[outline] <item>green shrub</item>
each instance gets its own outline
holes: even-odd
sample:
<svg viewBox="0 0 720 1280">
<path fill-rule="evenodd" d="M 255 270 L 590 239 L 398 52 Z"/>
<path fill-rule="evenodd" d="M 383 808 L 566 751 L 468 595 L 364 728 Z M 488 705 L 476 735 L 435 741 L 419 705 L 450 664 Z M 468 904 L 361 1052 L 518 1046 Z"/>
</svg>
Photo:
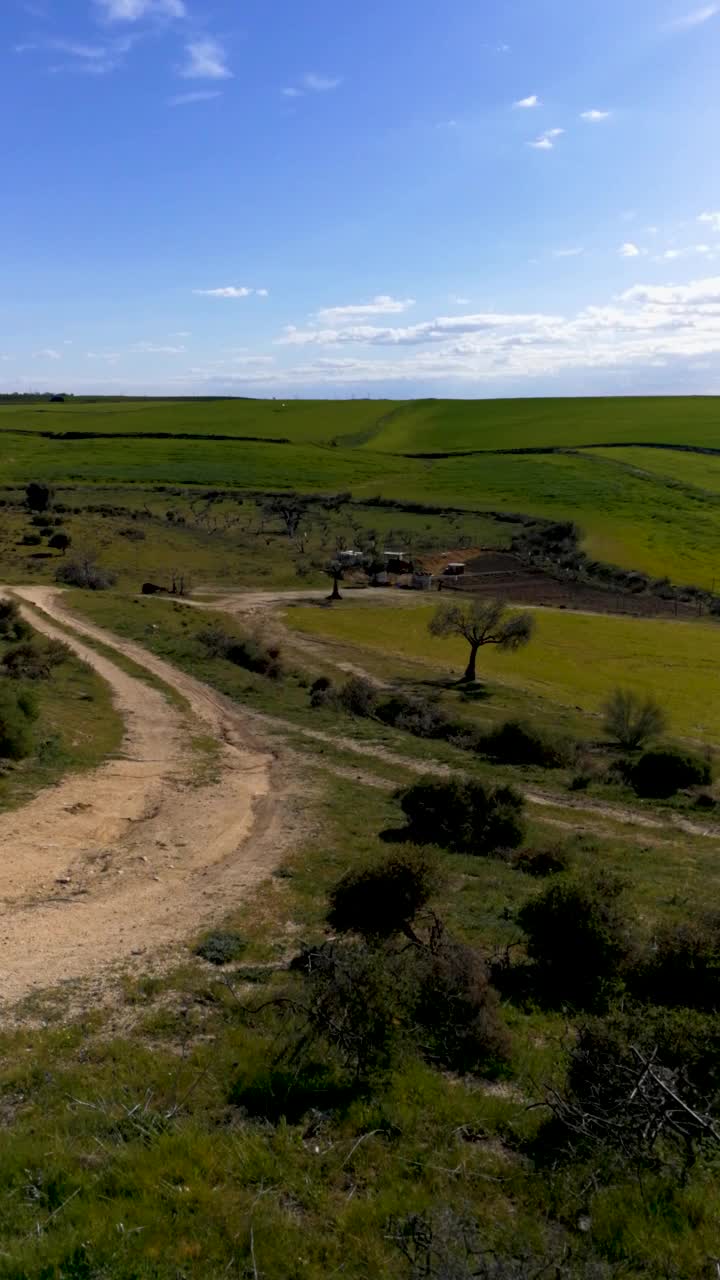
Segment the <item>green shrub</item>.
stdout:
<svg viewBox="0 0 720 1280">
<path fill-rule="evenodd" d="M 620 902 L 624 884 L 614 876 L 606 875 L 558 876 L 539 896 L 529 900 L 518 913 L 518 921 L 527 935 L 527 954 L 535 963 L 539 988 L 548 999 L 561 1002 L 567 1001 L 581 1006 L 591 1004 L 612 987 L 629 952 L 630 943 L 628 926 Z"/>
<path fill-rule="evenodd" d="M 520 848 L 512 858 L 512 866 L 517 869 L 529 875 L 536 877 L 544 877 L 568 871 L 572 865 L 573 859 L 571 851 L 565 846 L 560 844 L 552 846 Z"/>
<path fill-rule="evenodd" d="M 358 934 L 368 940 L 383 938 L 409 931 L 416 916 L 427 904 L 437 888 L 438 878 L 436 865 L 419 850 L 407 849 L 380 863 L 347 872 L 331 892 L 329 898 L 328 925 L 337 932 Z"/>
<path fill-rule="evenodd" d="M 664 711 L 653 697 L 642 697 L 632 691 L 616 689 L 603 707 L 604 726 L 607 734 L 626 750 L 635 750 L 642 747 L 653 738 L 660 736 L 665 730 L 667 721 Z"/>
<path fill-rule="evenodd" d="M 401 806 L 408 820 L 408 835 L 419 844 L 436 844 L 454 851 L 479 855 L 488 854 L 500 849 L 515 848 L 522 842 L 524 831 L 522 815 L 524 803 L 522 798 L 512 787 L 487 788 L 476 780 L 456 778 L 445 780 L 426 777 L 399 795 Z"/>
<path fill-rule="evenodd" d="M 71 651 L 62 641 L 53 639 L 42 642 L 31 640 L 24 641 L 6 652 L 2 660 L 2 665 L 7 675 L 12 678 L 30 680 L 49 679 L 54 669 L 69 659 Z"/>
<path fill-rule="evenodd" d="M 109 589 L 116 583 L 117 576 L 112 570 L 100 565 L 90 556 L 79 556 L 63 562 L 57 569 L 55 573 L 55 580 L 59 583 L 95 591 Z"/>
<path fill-rule="evenodd" d="M 196 955 L 214 965 L 221 966 L 232 962 L 238 959 L 246 948 L 247 944 L 244 938 L 235 931 L 215 931 L 206 935 L 195 948 Z"/>
<path fill-rule="evenodd" d="M 6 685 L 0 684 L 0 759 L 20 760 L 30 755 L 33 749 L 33 735 L 32 726 L 37 717 L 37 708 L 31 695 L 26 691 L 18 692 Z"/>
<path fill-rule="evenodd" d="M 62 531 L 58 531 L 51 536 L 48 542 L 48 546 L 52 549 L 60 551 L 64 554 L 70 546 L 72 541 L 71 536 Z"/>
<path fill-rule="evenodd" d="M 576 752 L 575 744 L 569 739 L 551 735 L 523 721 L 508 720 L 480 739 L 478 745 L 481 752 L 502 763 L 520 765 L 535 765 L 547 768 L 562 768 L 572 763 Z"/>
<path fill-rule="evenodd" d="M 695 785 L 708 785 L 712 780 L 712 771 L 709 761 L 688 751 L 672 748 L 645 752 L 630 771 L 630 782 L 637 795 L 646 798 L 669 798 L 680 790 Z"/>
<path fill-rule="evenodd" d="M 429 739 L 446 739 L 453 730 L 452 723 L 443 711 L 428 700 L 404 695 L 396 695 L 379 703 L 376 709 L 377 718 L 384 723 L 419 737 Z"/>
<path fill-rule="evenodd" d="M 279 679 L 283 673 L 280 648 L 274 644 L 265 644 L 259 636 L 246 636 L 230 635 L 218 626 L 212 626 L 199 631 L 197 638 L 212 658 L 222 658 L 246 670 L 266 676 L 271 679 Z"/>
<path fill-rule="evenodd" d="M 713 1010 L 720 1010 L 720 914 L 705 914 L 673 924 L 666 924 L 659 929 L 638 965 L 629 975 L 628 983 L 639 996 L 656 1004 Z"/>
<path fill-rule="evenodd" d="M 497 1074 L 508 1061 L 510 1050 L 510 1037 L 501 1017 L 497 995 L 490 983 L 487 967 L 479 952 L 463 943 L 443 934 L 429 947 L 414 950 L 409 958 L 416 975 L 418 997 L 413 1011 L 423 1052 L 433 1061 L 446 1068 L 464 1073 L 481 1072 L 486 1075 Z"/>
<path fill-rule="evenodd" d="M 21 538 L 21 545 L 28 546 L 37 546 L 41 545 L 43 540 L 41 534 L 27 533 Z"/>
<path fill-rule="evenodd" d="M 331 680 L 325 676 L 321 676 L 314 681 L 310 688 L 310 703 L 311 707 L 316 708 L 325 706 L 333 701 L 335 693 Z"/>
<path fill-rule="evenodd" d="M 336 697 L 339 708 L 348 713 L 362 717 L 374 717 L 378 702 L 378 693 L 376 688 L 367 680 L 361 677 L 353 676 L 337 691 Z"/>
<path fill-rule="evenodd" d="M 21 616 L 18 604 L 12 600 L 0 600 L 0 639 L 8 641 L 18 641 L 29 636 L 31 629 Z"/>
</svg>

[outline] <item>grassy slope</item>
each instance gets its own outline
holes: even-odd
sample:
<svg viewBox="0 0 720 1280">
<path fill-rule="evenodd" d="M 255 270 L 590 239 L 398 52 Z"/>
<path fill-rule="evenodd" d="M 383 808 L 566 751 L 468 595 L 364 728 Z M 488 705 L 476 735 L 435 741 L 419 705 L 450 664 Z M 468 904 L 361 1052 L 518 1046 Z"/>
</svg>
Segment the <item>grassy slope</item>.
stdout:
<svg viewBox="0 0 720 1280">
<path fill-rule="evenodd" d="M 0 424 L 37 422 L 46 430 L 48 417 L 62 429 L 73 415 L 95 430 L 111 429 L 119 418 L 126 430 L 168 429 L 177 432 L 174 440 L 57 441 L 10 435 L 0 463 L 0 484 L 23 484 L 33 473 L 55 483 L 234 486 L 246 488 L 336 492 L 350 489 L 355 496 L 386 496 L 468 508 L 526 512 L 556 518 L 573 518 L 585 530 L 587 551 L 599 559 L 708 588 L 716 575 L 716 549 L 720 541 L 720 507 L 711 482 L 702 486 L 703 468 L 712 477 L 719 467 L 715 460 L 643 450 L 642 474 L 630 468 L 633 450 L 566 455 L 453 457 L 434 461 L 403 459 L 378 450 L 405 447 L 473 448 L 480 437 L 486 448 L 588 443 L 600 440 L 670 440 L 719 445 L 717 402 L 712 399 L 613 401 L 420 402 L 397 407 L 369 402 L 291 402 L 281 411 L 274 402 L 108 406 L 0 409 Z M 188 429 L 272 435 L 284 412 L 292 445 L 183 441 L 182 436 Z M 382 424 L 364 448 L 357 445 L 379 419 Z M 684 488 L 672 483 L 675 472 L 689 482 Z M 337 437 L 341 446 L 319 443 Z"/>
<path fill-rule="evenodd" d="M 33 691 L 37 696 L 39 716 L 35 726 L 36 752 L 0 779 L 0 810 L 16 808 L 44 787 L 52 785 L 69 772 L 94 768 L 119 749 L 123 732 L 122 719 L 114 708 L 107 685 L 84 664 L 72 656 L 54 671 L 50 680 L 34 682 Z M 10 646 L 0 643 L 0 657 Z"/>
<path fill-rule="evenodd" d="M 516 654 L 501 654 L 489 648 L 480 656 L 479 669 L 494 683 L 505 684 L 565 708 L 579 707 L 595 717 L 605 697 L 616 686 L 628 686 L 657 695 L 670 711 L 673 732 L 697 740 L 720 744 L 720 628 L 715 624 L 652 621 L 571 614 L 562 611 L 539 610 L 535 612 L 537 633 L 531 645 Z M 390 653 L 427 660 L 436 667 L 460 675 L 465 666 L 467 647 L 464 641 L 438 639 L 428 634 L 427 626 L 433 606 L 402 609 L 366 606 L 357 607 L 349 606 L 330 610 L 298 607 L 287 614 L 289 624 L 307 633 L 323 635 Z"/>
</svg>

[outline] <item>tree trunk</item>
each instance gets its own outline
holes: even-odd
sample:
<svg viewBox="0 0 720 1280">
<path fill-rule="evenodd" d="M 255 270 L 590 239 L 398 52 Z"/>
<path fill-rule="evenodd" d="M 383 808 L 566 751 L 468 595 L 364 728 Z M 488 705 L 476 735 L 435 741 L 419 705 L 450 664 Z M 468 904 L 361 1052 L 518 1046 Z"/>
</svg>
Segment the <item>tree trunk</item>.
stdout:
<svg viewBox="0 0 720 1280">
<path fill-rule="evenodd" d="M 470 683 L 476 681 L 476 660 L 478 651 L 480 646 L 476 644 L 471 644 L 470 649 L 470 656 L 466 670 L 462 679 L 462 683 Z"/>
<path fill-rule="evenodd" d="M 341 600 L 342 598 L 339 588 L 339 580 L 335 577 L 333 580 L 333 589 L 329 600 Z"/>
</svg>

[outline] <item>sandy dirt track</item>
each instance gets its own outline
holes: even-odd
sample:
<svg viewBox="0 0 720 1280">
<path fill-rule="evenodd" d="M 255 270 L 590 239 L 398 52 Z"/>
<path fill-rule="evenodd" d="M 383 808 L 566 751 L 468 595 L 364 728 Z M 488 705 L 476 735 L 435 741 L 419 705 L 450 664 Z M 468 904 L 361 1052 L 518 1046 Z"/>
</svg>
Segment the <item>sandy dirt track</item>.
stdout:
<svg viewBox="0 0 720 1280">
<path fill-rule="evenodd" d="M 185 938 L 241 901 L 249 888 L 265 877 L 282 855 L 287 836 L 282 808 L 282 770 L 240 709 L 230 709 L 201 684 L 132 643 L 126 643 L 65 613 L 56 589 L 39 587 L 13 589 L 34 628 L 63 640 L 110 685 L 126 727 L 120 756 L 92 772 L 71 777 L 38 795 L 22 809 L 0 815 L 0 1002 L 13 1003 L 37 988 L 47 988 L 69 979 L 102 979 L 110 965 Z M 82 635 L 103 641 L 166 681 L 187 699 L 189 710 L 176 709 L 163 694 L 81 641 Z M 193 749 L 192 738 L 211 735 L 219 742 L 219 755 L 210 779 L 207 775 L 207 759 Z M 52 625 L 54 620 L 72 628 L 72 635 Z"/>
</svg>

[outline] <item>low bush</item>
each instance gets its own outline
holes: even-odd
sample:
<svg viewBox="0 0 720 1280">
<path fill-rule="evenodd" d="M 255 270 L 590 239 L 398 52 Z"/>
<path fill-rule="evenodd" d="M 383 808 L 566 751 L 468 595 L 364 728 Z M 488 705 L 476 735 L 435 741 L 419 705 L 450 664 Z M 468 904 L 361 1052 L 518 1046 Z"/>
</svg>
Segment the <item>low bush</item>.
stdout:
<svg viewBox="0 0 720 1280">
<path fill-rule="evenodd" d="M 573 854 L 567 846 L 558 845 L 535 848 L 531 847 L 519 849 L 512 858 L 512 866 L 526 874 L 536 877 L 544 877 L 568 871 L 573 863 Z"/>
<path fill-rule="evenodd" d="M 378 702 L 378 693 L 376 688 L 367 680 L 361 677 L 353 676 L 336 692 L 335 698 L 336 703 L 340 709 L 350 714 L 368 718 L 374 716 Z"/>
<path fill-rule="evenodd" d="M 194 954 L 214 965 L 221 966 L 237 960 L 243 953 L 247 945 L 245 939 L 235 931 L 215 931 L 206 935 L 195 947 Z"/>
<path fill-rule="evenodd" d="M 244 669 L 266 676 L 271 679 L 279 679 L 283 673 L 280 646 L 273 644 L 267 644 L 258 636 L 241 636 L 228 634 L 221 627 L 213 626 L 203 629 L 198 633 L 197 638 L 211 657 L 224 659 Z"/>
<path fill-rule="evenodd" d="M 330 927 L 338 932 L 358 934 L 367 940 L 387 938 L 399 933 L 409 933 L 413 922 L 437 889 L 438 875 L 436 864 L 419 850 L 407 849 L 380 863 L 348 871 L 330 893 L 327 921 Z"/>
<path fill-rule="evenodd" d="M 0 600 L 0 638 L 6 641 L 18 641 L 29 636 L 31 632 L 30 626 L 23 620 L 17 603 L 12 600 Z"/>
<path fill-rule="evenodd" d="M 569 739 L 539 729 L 526 722 L 515 720 L 508 720 L 480 739 L 478 745 L 480 751 L 503 763 L 521 765 L 536 765 L 547 768 L 561 768 L 572 764 L 576 753 L 576 744 Z"/>
<path fill-rule="evenodd" d="M 631 691 L 616 689 L 603 707 L 604 725 L 607 735 L 627 750 L 636 750 L 643 747 L 650 740 L 661 735 L 666 727 L 666 716 L 660 705 L 651 697 L 643 697 Z"/>
<path fill-rule="evenodd" d="M 37 707 L 33 698 L 27 691 L 17 691 L 6 685 L 0 685 L 0 759 L 18 760 L 26 758 L 33 751 L 33 724 L 38 714 Z"/>
<path fill-rule="evenodd" d="M 628 976 L 628 984 L 637 995 L 655 1004 L 712 1010 L 720 1010 L 720 914 L 708 913 L 679 923 L 665 925 L 659 929 L 637 965 Z"/>
<path fill-rule="evenodd" d="M 481 1072 L 486 1075 L 498 1074 L 506 1065 L 510 1052 L 510 1036 L 501 1018 L 497 994 L 490 984 L 487 967 L 479 951 L 442 933 L 429 947 L 414 950 L 409 958 L 416 976 L 418 995 L 413 1012 L 419 1042 L 425 1056 L 442 1067 L 464 1073 Z"/>
<path fill-rule="evenodd" d="M 48 546 L 52 549 L 65 553 L 71 545 L 72 540 L 70 536 L 63 531 L 59 530 L 52 535 L 48 541 Z"/>
<path fill-rule="evenodd" d="M 335 692 L 332 682 L 329 678 L 323 676 L 316 679 L 312 684 L 310 688 L 310 707 L 317 708 L 326 706 L 334 702 Z"/>
<path fill-rule="evenodd" d="M 621 904 L 623 882 L 608 874 L 576 876 L 567 874 L 558 877 L 541 893 L 527 902 L 518 913 L 518 920 L 527 936 L 527 953 L 536 966 L 537 989 L 550 1001 L 585 1006 L 591 1005 L 613 988 L 630 949 L 629 929 Z"/>
<path fill-rule="evenodd" d="M 445 739 L 453 732 L 454 726 L 442 709 L 438 707 L 428 700 L 404 695 L 396 695 L 379 703 L 376 709 L 377 718 L 384 723 L 422 738 L 431 739 Z"/>
<path fill-rule="evenodd" d="M 137 542 L 146 539 L 146 534 L 142 529 L 136 526 L 128 526 L 118 530 L 118 536 L 122 537 L 128 540 Z"/>
<path fill-rule="evenodd" d="M 707 785 L 712 782 L 712 772 L 709 760 L 688 751 L 672 748 L 646 752 L 632 768 L 629 775 L 630 782 L 637 795 L 646 798 L 669 798 L 680 790 L 691 786 Z"/>
<path fill-rule="evenodd" d="M 54 669 L 69 659 L 70 653 L 68 646 L 61 641 L 53 639 L 46 641 L 27 640 L 7 651 L 2 660 L 2 665 L 7 675 L 14 679 L 38 680 L 49 679 Z"/>
<path fill-rule="evenodd" d="M 408 820 L 408 835 L 420 844 L 436 844 L 454 851 L 482 855 L 501 849 L 515 848 L 523 842 L 523 798 L 511 787 L 487 788 L 476 780 L 456 778 L 445 780 L 426 777 L 399 795 L 401 806 Z"/>
<path fill-rule="evenodd" d="M 117 576 L 112 570 L 100 565 L 90 556 L 79 556 L 63 562 L 57 569 L 55 573 L 55 580 L 59 583 L 95 591 L 109 589 L 116 583 Z"/>
<path fill-rule="evenodd" d="M 42 545 L 42 536 L 38 533 L 26 533 L 21 540 L 21 545 L 28 546 L 37 546 Z"/>
</svg>

